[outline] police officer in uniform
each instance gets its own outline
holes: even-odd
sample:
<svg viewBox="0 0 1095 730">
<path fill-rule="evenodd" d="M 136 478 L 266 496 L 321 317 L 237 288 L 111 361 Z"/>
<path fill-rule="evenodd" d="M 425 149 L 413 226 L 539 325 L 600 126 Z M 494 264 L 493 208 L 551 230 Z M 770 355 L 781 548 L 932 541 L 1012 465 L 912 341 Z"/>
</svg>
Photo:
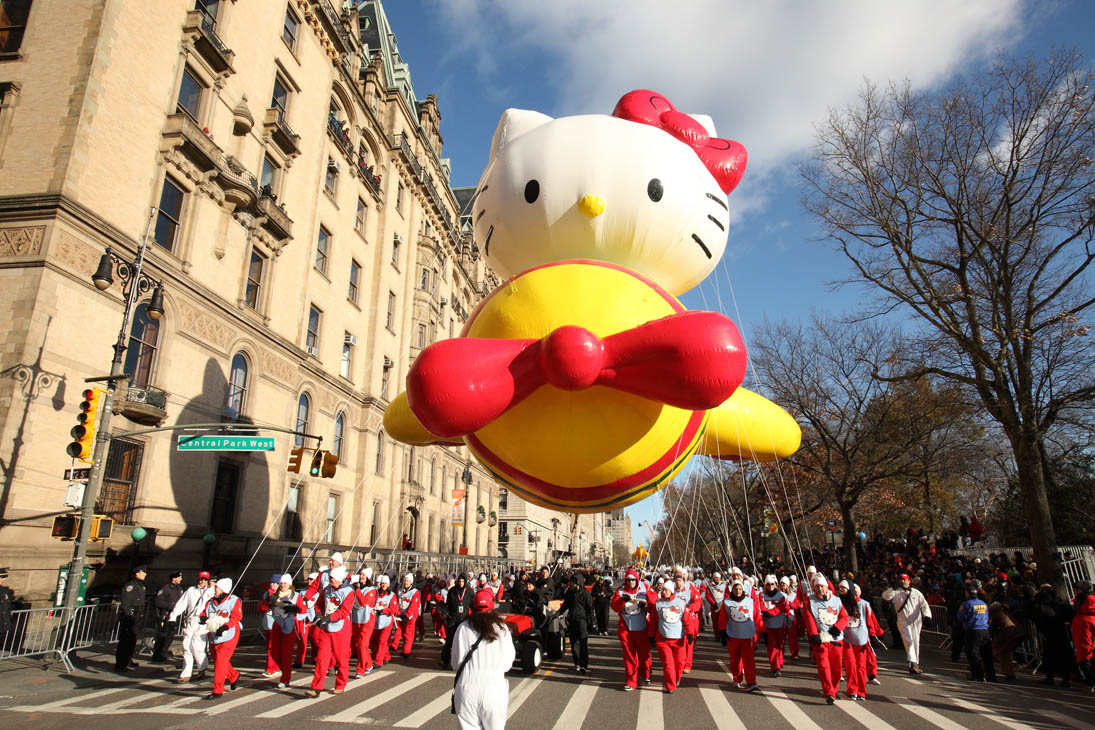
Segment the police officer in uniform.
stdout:
<svg viewBox="0 0 1095 730">
<path fill-rule="evenodd" d="M 119 612 L 119 631 L 115 667 L 116 673 L 124 673 L 137 666 L 131 659 L 136 646 L 137 638 L 143 627 L 145 615 L 145 580 L 147 573 L 147 566 L 141 565 L 134 569 L 134 577 L 123 587 Z"/>
<path fill-rule="evenodd" d="M 157 630 L 152 659 L 153 662 L 167 662 L 166 656 L 176 630 L 176 624 L 170 617 L 175 607 L 185 590 L 181 587 L 182 573 L 177 571 L 171 574 L 169 582 L 163 585 L 157 592 L 154 599 L 154 603 L 157 613 Z"/>
</svg>

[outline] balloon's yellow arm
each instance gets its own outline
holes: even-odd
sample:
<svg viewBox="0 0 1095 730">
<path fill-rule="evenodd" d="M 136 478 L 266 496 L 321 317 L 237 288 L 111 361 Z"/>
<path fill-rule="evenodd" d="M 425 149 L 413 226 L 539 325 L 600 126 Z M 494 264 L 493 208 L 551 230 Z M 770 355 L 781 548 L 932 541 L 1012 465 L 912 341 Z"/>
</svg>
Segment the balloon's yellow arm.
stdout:
<svg viewBox="0 0 1095 730">
<path fill-rule="evenodd" d="M 781 407 L 752 391 L 739 387 L 729 399 L 711 411 L 704 439 L 699 446 L 698 453 L 715 458 L 739 460 L 768 461 L 789 457 L 797 450 L 801 442 L 801 429 L 792 417 Z"/>
<path fill-rule="evenodd" d="M 390 404 L 384 416 L 384 427 L 389 436 L 399 442 L 411 445 L 426 445 L 443 444 L 460 445 L 464 443 L 462 438 L 445 439 L 432 434 L 423 426 L 410 409 L 406 394 L 402 392 Z"/>
</svg>

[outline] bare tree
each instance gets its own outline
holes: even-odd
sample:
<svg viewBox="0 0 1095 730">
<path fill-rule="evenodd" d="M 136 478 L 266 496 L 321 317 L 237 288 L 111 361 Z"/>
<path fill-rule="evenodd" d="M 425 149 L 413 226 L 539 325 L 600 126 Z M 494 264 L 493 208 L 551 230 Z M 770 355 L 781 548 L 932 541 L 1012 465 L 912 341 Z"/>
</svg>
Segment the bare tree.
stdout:
<svg viewBox="0 0 1095 730">
<path fill-rule="evenodd" d="M 1063 578 L 1053 558 L 1056 541 L 1045 488 L 1044 447 L 1047 432 L 1072 410 L 1088 407 L 1095 396 L 1091 328 L 1093 297 L 1090 267 L 1095 256 L 1095 101 L 1086 64 L 1075 53 L 1059 53 L 1042 62 L 1001 59 L 988 73 L 932 93 L 917 93 L 906 84 L 882 89 L 868 83 L 857 104 L 819 124 L 813 161 L 804 167 L 805 203 L 853 266 L 851 281 L 869 284 L 877 295 L 878 311 L 903 310 L 919 324 L 919 340 L 901 377 L 936 374 L 970 386 L 1008 439 L 1020 483 L 1035 555 L 1044 577 L 1063 589 Z"/>
</svg>

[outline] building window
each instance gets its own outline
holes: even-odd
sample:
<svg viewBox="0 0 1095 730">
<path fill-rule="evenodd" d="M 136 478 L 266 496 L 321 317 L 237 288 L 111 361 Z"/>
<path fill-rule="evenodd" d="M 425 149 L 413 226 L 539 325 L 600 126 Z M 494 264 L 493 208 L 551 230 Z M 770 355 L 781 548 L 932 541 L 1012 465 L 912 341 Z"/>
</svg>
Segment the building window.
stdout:
<svg viewBox="0 0 1095 730">
<path fill-rule="evenodd" d="M 298 407 L 295 428 L 296 433 L 294 439 L 295 446 L 301 447 L 304 443 L 303 434 L 307 433 L 309 425 L 310 405 L 310 400 L 306 394 L 301 394 L 298 400 Z"/>
<path fill-rule="evenodd" d="M 273 87 L 271 107 L 277 109 L 280 117 L 284 118 L 286 114 L 289 95 L 287 84 L 283 81 L 281 77 L 276 75 Z"/>
<path fill-rule="evenodd" d="M 143 302 L 135 309 L 125 361 L 124 370 L 130 387 L 145 388 L 149 386 L 158 348 L 159 323 L 148 315 L 147 302 Z"/>
<path fill-rule="evenodd" d="M 396 208 L 398 213 L 402 214 L 403 209 L 404 187 L 401 183 L 397 183 Z"/>
<path fill-rule="evenodd" d="M 498 505 L 499 510 L 503 511 L 508 509 L 508 490 L 503 488 L 499 490 Z"/>
<path fill-rule="evenodd" d="M 109 449 L 103 474 L 102 484 L 96 502 L 95 513 L 105 515 L 115 520 L 116 524 L 132 524 L 132 514 L 138 483 L 143 454 L 143 443 L 118 437 L 109 441 Z"/>
<path fill-rule="evenodd" d="M 248 364 L 245 356 L 241 353 L 237 353 L 232 359 L 228 387 L 228 392 L 226 402 L 226 415 L 233 421 L 237 420 L 244 411 L 248 374 Z"/>
<path fill-rule="evenodd" d="M 380 506 L 378 502 L 374 502 L 372 508 L 370 535 L 370 547 L 375 547 L 378 537 L 379 510 Z"/>
<path fill-rule="evenodd" d="M 219 4 L 220 0 L 196 0 L 195 5 L 195 9 L 201 12 L 211 23 L 215 23 L 218 15 Z"/>
<path fill-rule="evenodd" d="M 339 163 L 329 156 L 327 163 L 324 187 L 327 194 L 333 198 L 335 195 L 337 187 L 339 170 Z"/>
<path fill-rule="evenodd" d="M 352 260 L 350 268 L 348 291 L 348 299 L 352 302 L 356 304 L 358 300 L 359 290 L 359 283 L 361 267 L 356 260 Z"/>
<path fill-rule="evenodd" d="M 388 391 L 391 375 L 391 368 L 390 359 L 385 356 L 384 360 L 385 364 L 382 370 L 381 397 L 384 399 L 388 399 Z"/>
<path fill-rule="evenodd" d="M 309 313 L 306 337 L 306 348 L 309 354 L 313 356 L 318 356 L 318 337 L 322 312 L 312 304 L 309 309 Z"/>
<path fill-rule="evenodd" d="M 179 231 L 185 193 L 171 178 L 165 176 L 158 209 L 154 235 L 154 241 L 169 251 L 174 252 Z"/>
<path fill-rule="evenodd" d="M 396 296 L 394 292 L 389 291 L 387 312 L 386 319 L 386 328 L 390 331 L 394 332 L 394 323 L 395 314 Z"/>
<path fill-rule="evenodd" d="M 300 27 L 300 23 L 290 9 L 287 8 L 283 28 L 283 40 L 290 49 L 295 51 Z"/>
<path fill-rule="evenodd" d="M 343 460 L 344 428 L 345 419 L 344 414 L 340 412 L 336 417 L 334 425 L 333 439 L 331 453 L 341 461 Z"/>
<path fill-rule="evenodd" d="M 376 457 L 375 470 L 376 474 L 381 475 L 383 474 L 384 460 L 384 443 L 385 439 L 383 431 L 378 431 Z"/>
<path fill-rule="evenodd" d="M 230 534 L 234 532 L 237 495 L 240 479 L 241 469 L 239 465 L 228 461 L 220 461 L 218 465 L 215 482 L 210 521 L 211 532 L 226 534 Z"/>
<path fill-rule="evenodd" d="M 391 262 L 394 267 L 399 268 L 399 260 L 401 245 L 401 240 L 397 234 L 393 239 L 392 256 Z"/>
<path fill-rule="evenodd" d="M 291 484 L 289 487 L 289 493 L 287 502 L 285 520 L 283 530 L 283 539 L 290 540 L 300 540 L 302 536 L 302 525 L 299 512 L 299 502 L 300 488 L 299 484 Z"/>
<path fill-rule="evenodd" d="M 436 482 L 436 463 L 431 461 L 430 468 L 430 493 L 431 495 L 435 494 Z"/>
<path fill-rule="evenodd" d="M 276 198 L 281 169 L 267 156 L 264 156 L 260 179 L 261 193 L 265 195 Z"/>
<path fill-rule="evenodd" d="M 245 300 L 247 305 L 254 310 L 258 310 L 263 276 L 265 269 L 266 257 L 252 249 L 248 271 L 246 288 L 245 293 Z"/>
<path fill-rule="evenodd" d="M 319 230 L 317 241 L 317 246 L 314 263 L 315 269 L 326 275 L 329 255 L 330 234 L 326 229 L 321 226 Z"/>
<path fill-rule="evenodd" d="M 430 274 L 429 269 L 424 267 L 421 271 L 419 286 L 419 290 L 420 289 L 424 291 L 429 291 L 429 286 Z"/>
<path fill-rule="evenodd" d="M 355 229 L 361 236 L 365 237 L 365 230 L 367 211 L 366 203 L 359 197 L 357 204 L 355 223 Z"/>
<path fill-rule="evenodd" d="M 344 341 L 340 364 L 340 375 L 344 378 L 351 379 L 353 355 L 353 345 L 350 339 L 352 336 L 347 332 L 344 337 Z"/>
<path fill-rule="evenodd" d="M 424 348 L 427 343 L 427 329 L 425 324 L 419 323 L 417 329 L 417 346 L 420 348 Z"/>
<path fill-rule="evenodd" d="M 415 446 L 411 445 L 409 450 L 405 466 L 407 473 L 407 481 L 417 483 L 416 474 L 417 473 L 415 461 L 416 461 L 416 453 Z"/>
<path fill-rule="evenodd" d="M 196 121 L 199 115 L 203 86 L 188 67 L 184 67 L 177 102 L 177 111 L 185 113 Z"/>
<path fill-rule="evenodd" d="M 325 535 L 326 542 L 333 542 L 336 540 L 337 528 L 337 519 L 339 515 L 339 496 L 334 494 L 328 496 L 327 505 L 327 513 Z"/>
</svg>

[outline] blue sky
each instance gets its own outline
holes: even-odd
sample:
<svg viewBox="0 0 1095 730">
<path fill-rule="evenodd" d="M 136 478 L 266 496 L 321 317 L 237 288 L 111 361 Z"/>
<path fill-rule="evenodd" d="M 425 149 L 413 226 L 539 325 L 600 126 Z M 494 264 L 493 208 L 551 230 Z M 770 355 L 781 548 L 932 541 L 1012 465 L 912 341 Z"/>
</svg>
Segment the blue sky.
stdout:
<svg viewBox="0 0 1095 730">
<path fill-rule="evenodd" d="M 419 98 L 436 93 L 442 115 L 443 155 L 452 159 L 452 186 L 474 185 L 485 165 L 491 137 L 503 111 L 510 106 L 556 115 L 610 112 L 621 95 L 635 88 L 650 88 L 665 95 L 684 111 L 711 115 L 720 135 L 741 141 L 751 153 L 747 173 L 731 197 L 732 223 L 726 255 L 716 272 L 683 299 L 688 307 L 722 310 L 737 322 L 748 342 L 750 329 L 764 319 L 805 319 L 813 309 L 836 313 L 855 308 L 864 291 L 829 286 L 847 274 L 845 260 L 819 239 L 819 231 L 801 209 L 796 165 L 808 155 L 815 121 L 822 120 L 830 108 L 849 105 L 865 79 L 881 82 L 908 80 L 916 87 L 931 90 L 960 75 L 976 74 L 999 52 L 1045 57 L 1054 47 L 1074 47 L 1095 62 L 1095 3 L 1084 0 L 971 0 L 880 3 L 876 0 L 774 1 L 687 0 L 674 4 L 658 0 L 591 3 L 586 0 L 390 0 L 384 5 Z M 661 515 L 660 499 L 653 497 L 630 508 L 636 539 L 649 534 L 636 523 Z"/>
</svg>

